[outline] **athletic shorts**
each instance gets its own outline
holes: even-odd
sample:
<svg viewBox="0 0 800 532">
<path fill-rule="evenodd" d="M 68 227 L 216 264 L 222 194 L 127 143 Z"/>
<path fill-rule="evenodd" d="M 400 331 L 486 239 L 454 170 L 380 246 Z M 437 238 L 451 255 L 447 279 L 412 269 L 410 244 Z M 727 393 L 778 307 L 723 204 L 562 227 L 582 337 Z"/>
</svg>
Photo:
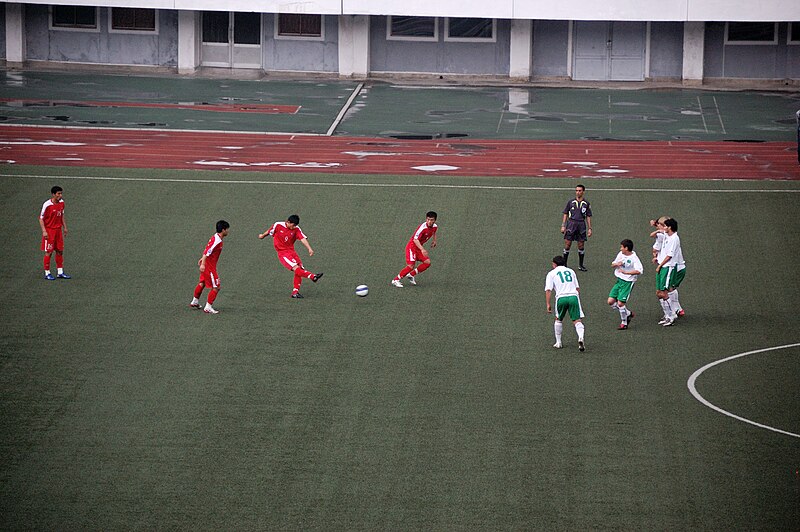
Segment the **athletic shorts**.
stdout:
<svg viewBox="0 0 800 532">
<path fill-rule="evenodd" d="M 41 244 L 41 250 L 47 253 L 51 253 L 55 251 L 63 252 L 64 247 L 63 236 L 61 228 L 55 229 L 48 229 L 47 230 L 48 238 L 42 237 Z"/>
<path fill-rule="evenodd" d="M 405 253 L 405 257 L 406 263 L 413 266 L 417 262 L 423 262 L 428 259 L 422 255 L 422 253 L 416 245 L 412 242 L 407 245 Z"/>
<path fill-rule="evenodd" d="M 628 281 L 618 278 L 615 284 L 612 288 L 610 292 L 608 297 L 612 298 L 624 303 L 629 299 L 632 289 L 635 283 L 634 281 Z"/>
<path fill-rule="evenodd" d="M 566 314 L 568 313 L 572 322 L 584 317 L 584 316 L 578 296 L 565 296 L 558 299 L 556 303 L 557 315 L 557 320 L 562 321 Z"/>
<path fill-rule="evenodd" d="M 585 222 L 576 221 L 572 220 L 568 220 L 566 229 L 564 235 L 564 240 L 583 242 L 587 240 L 587 227 Z"/>
<path fill-rule="evenodd" d="M 296 267 L 303 267 L 302 263 L 299 257 L 295 251 L 287 251 L 278 253 L 278 258 L 281 265 L 291 271 Z"/>
<path fill-rule="evenodd" d="M 656 289 L 662 291 L 672 288 L 678 288 L 685 276 L 686 268 L 679 270 L 674 267 L 662 267 L 656 276 Z"/>
<path fill-rule="evenodd" d="M 205 288 L 214 288 L 219 289 L 221 285 L 219 277 L 216 270 L 207 269 L 200 274 L 199 283 L 203 284 Z"/>
</svg>

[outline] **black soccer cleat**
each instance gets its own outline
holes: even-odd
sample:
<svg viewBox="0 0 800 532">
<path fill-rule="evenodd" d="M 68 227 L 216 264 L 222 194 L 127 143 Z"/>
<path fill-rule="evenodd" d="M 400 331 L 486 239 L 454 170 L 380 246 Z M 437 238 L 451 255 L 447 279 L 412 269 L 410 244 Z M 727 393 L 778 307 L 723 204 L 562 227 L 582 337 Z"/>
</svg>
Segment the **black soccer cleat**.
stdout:
<svg viewBox="0 0 800 532">
<path fill-rule="evenodd" d="M 578 344 L 579 351 L 583 352 L 584 350 L 585 352 L 585 345 L 583 341 L 579 341 Z"/>
<path fill-rule="evenodd" d="M 293 299 L 300 299 L 304 298 L 304 296 L 298 292 L 296 292 L 291 295 L 292 300 Z"/>
<path fill-rule="evenodd" d="M 314 282 L 315 283 L 325 274 L 321 272 L 317 274 L 314 274 L 311 279 L 313 283 Z"/>
<path fill-rule="evenodd" d="M 582 265 L 578 267 L 578 270 L 583 272 L 587 272 L 589 270 Z"/>
</svg>

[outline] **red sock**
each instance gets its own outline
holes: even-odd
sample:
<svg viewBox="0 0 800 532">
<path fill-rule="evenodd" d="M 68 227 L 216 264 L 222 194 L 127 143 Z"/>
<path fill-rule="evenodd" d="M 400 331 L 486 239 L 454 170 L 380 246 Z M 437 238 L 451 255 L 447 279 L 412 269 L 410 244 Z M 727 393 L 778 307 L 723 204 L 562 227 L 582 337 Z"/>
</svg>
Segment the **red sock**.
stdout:
<svg viewBox="0 0 800 532">
<path fill-rule="evenodd" d="M 413 270 L 413 266 L 407 266 L 403 268 L 395 279 L 398 280 L 402 279 Z"/>
<path fill-rule="evenodd" d="M 305 270 L 301 267 L 298 267 L 295 271 L 295 275 L 299 275 L 306 278 L 311 279 L 314 275 L 313 273 Z"/>
<path fill-rule="evenodd" d="M 204 288 L 204 284 L 203 283 L 199 283 L 194 290 L 194 297 L 199 299 L 199 298 L 202 293 Z"/>
<path fill-rule="evenodd" d="M 43 266 L 44 264 L 44 270 L 50 270 L 50 265 L 51 259 L 50 255 L 44 255 Z"/>
<path fill-rule="evenodd" d="M 207 300 L 207 305 L 212 305 L 218 294 L 218 290 L 211 290 L 209 293 Z"/>
<path fill-rule="evenodd" d="M 416 268 L 416 275 L 423 272 L 428 269 L 431 265 L 430 263 L 422 263 L 421 265 Z"/>
<path fill-rule="evenodd" d="M 293 292 L 295 292 L 299 291 L 302 281 L 302 277 L 298 271 L 301 268 L 298 268 L 295 272 L 293 284 L 294 289 Z"/>
<path fill-rule="evenodd" d="M 56 264 L 57 268 L 63 268 L 63 254 L 59 253 L 55 253 Z"/>
</svg>

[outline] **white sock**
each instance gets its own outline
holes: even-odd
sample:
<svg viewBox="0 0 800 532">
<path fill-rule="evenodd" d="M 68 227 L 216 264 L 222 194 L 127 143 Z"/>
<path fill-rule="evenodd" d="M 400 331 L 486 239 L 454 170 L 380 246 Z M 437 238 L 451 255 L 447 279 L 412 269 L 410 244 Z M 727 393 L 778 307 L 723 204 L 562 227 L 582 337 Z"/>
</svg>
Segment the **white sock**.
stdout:
<svg viewBox="0 0 800 532">
<path fill-rule="evenodd" d="M 630 314 L 626 307 L 618 307 L 619 313 L 623 324 L 627 324 L 627 319 Z"/>
<path fill-rule="evenodd" d="M 670 305 L 669 300 L 659 300 L 661 301 L 661 305 L 664 312 L 664 317 L 672 319 L 674 315 Z"/>
<path fill-rule="evenodd" d="M 50 275 L 51 273 L 51 272 L 49 269 L 44 271 L 45 275 Z"/>
<path fill-rule="evenodd" d="M 213 308 L 211 304 L 210 303 L 206 303 L 205 308 L 206 309 L 211 309 Z"/>
<path fill-rule="evenodd" d="M 554 323 L 554 328 L 555 338 L 557 343 L 561 343 L 562 339 L 563 323 L 560 321 L 556 320 Z"/>
<path fill-rule="evenodd" d="M 671 292 L 669 292 L 669 299 L 671 308 L 675 310 L 676 313 L 682 310 L 682 308 L 679 302 L 678 290 L 674 290 Z"/>
<path fill-rule="evenodd" d="M 63 268 L 57 268 L 57 272 L 59 275 L 63 274 Z"/>
<path fill-rule="evenodd" d="M 197 305 L 201 302 L 196 298 L 194 296 L 191 302 L 192 305 Z"/>
<path fill-rule="evenodd" d="M 584 340 L 584 336 L 585 328 L 582 322 L 576 322 L 575 324 L 575 328 L 578 336 L 578 340 L 582 342 Z"/>
</svg>

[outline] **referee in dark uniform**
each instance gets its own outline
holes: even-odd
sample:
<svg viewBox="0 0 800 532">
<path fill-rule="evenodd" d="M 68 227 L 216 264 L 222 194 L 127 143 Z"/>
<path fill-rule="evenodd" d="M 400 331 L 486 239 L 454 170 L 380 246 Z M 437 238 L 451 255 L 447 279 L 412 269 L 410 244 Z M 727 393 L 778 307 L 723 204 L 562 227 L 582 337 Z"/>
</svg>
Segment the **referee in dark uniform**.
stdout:
<svg viewBox="0 0 800 532">
<path fill-rule="evenodd" d="M 563 255 L 566 264 L 568 258 L 571 246 L 573 241 L 577 241 L 579 257 L 579 265 L 578 269 L 581 271 L 587 271 L 584 265 L 584 257 L 585 253 L 584 248 L 585 242 L 592 234 L 591 221 L 592 213 L 590 203 L 584 199 L 585 186 L 581 184 L 577 184 L 575 190 L 575 199 L 568 201 L 563 211 L 563 215 L 561 227 L 561 232 L 565 237 Z"/>
</svg>

